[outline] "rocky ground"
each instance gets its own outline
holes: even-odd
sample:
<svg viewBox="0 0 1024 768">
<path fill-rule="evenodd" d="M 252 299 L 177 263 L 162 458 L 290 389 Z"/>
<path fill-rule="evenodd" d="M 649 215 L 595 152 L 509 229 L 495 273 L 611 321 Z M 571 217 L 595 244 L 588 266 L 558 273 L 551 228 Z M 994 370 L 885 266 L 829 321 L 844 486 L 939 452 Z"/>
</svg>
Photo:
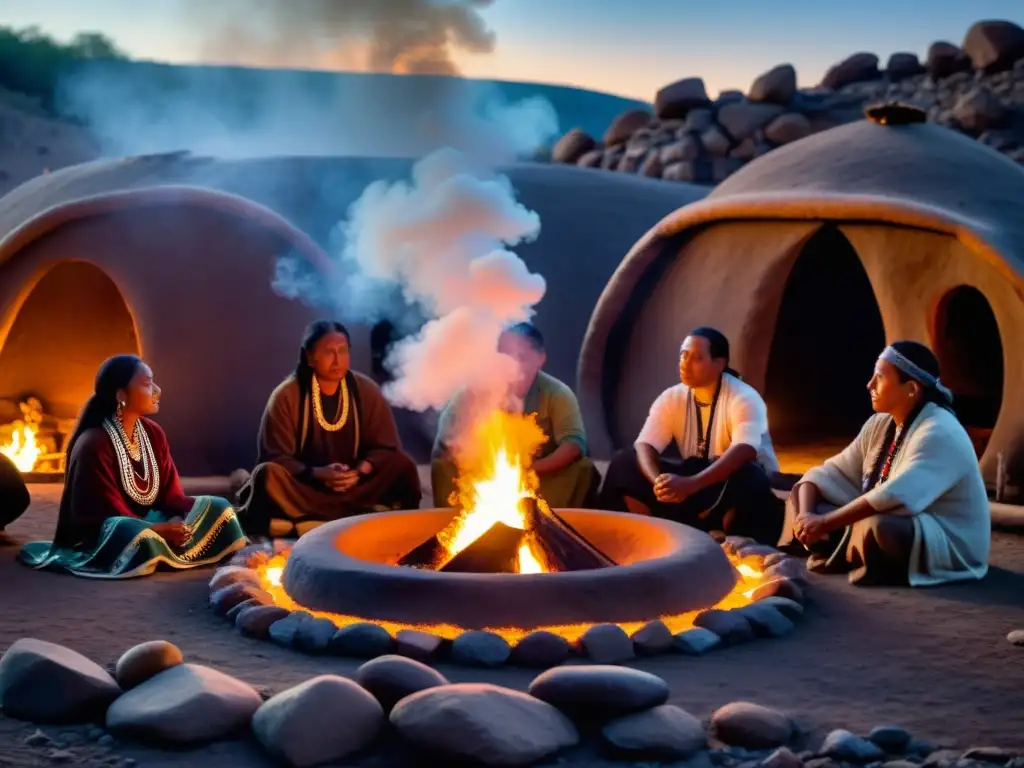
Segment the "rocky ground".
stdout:
<svg viewBox="0 0 1024 768">
<path fill-rule="evenodd" d="M 840 578 L 811 576 L 805 613 L 790 634 L 696 656 L 675 653 L 555 676 L 510 666 L 484 669 L 435 662 L 433 673 L 387 656 L 368 662 L 327 655 L 308 655 L 249 638 L 225 625 L 209 604 L 210 571 L 160 575 L 128 583 L 106 583 L 28 571 L 13 560 L 17 544 L 52 533 L 58 488 L 35 486 L 31 511 L 11 527 L 9 545 L 0 547 L 0 578 L 4 595 L 0 650 L 6 652 L 21 638 L 34 638 L 82 653 L 23 643 L 5 667 L 19 671 L 20 685 L 0 684 L 6 715 L 0 718 L 0 765 L 165 766 L 272 766 L 287 736 L 309 751 L 291 757 L 299 765 L 316 749 L 353 749 L 375 736 L 356 756 L 327 764 L 359 766 L 429 765 L 426 750 L 438 750 L 437 739 L 454 738 L 467 749 L 509 750 L 549 766 L 663 765 L 738 768 L 851 768 L 903 761 L 888 768 L 986 768 L 1009 764 L 1023 747 L 1024 649 L 1007 642 L 1007 633 L 1024 626 L 1024 549 L 1018 536 L 994 536 L 991 574 L 984 582 L 926 590 L 852 589 Z M 60 704 L 36 675 L 49 675 L 85 699 L 85 709 L 120 700 L 93 723 L 55 725 L 32 722 L 40 713 L 8 709 L 8 695 L 24 696 L 22 707 L 51 707 Z M 394 711 L 374 693 L 370 673 L 464 684 L 431 688 Z M 234 731 L 241 735 L 196 748 L 160 746 L 174 727 L 191 740 Z M 582 717 L 571 702 L 582 690 L 602 711 Z M 533 740 L 509 736 L 510 725 L 542 729 Z M 966 751 L 996 745 L 1004 751 L 973 752 L 967 762 L 957 762 Z M 901 729 L 871 732 L 885 725 L 902 725 L 916 740 L 910 743 Z M 569 743 L 547 758 L 530 751 Z M 754 731 L 772 734 L 769 741 L 749 741 Z M 126 651 L 153 639 L 163 642 Z"/>
<path fill-rule="evenodd" d="M 751 160 L 816 132 L 861 119 L 867 105 L 896 100 L 925 110 L 928 120 L 962 132 L 1024 164 L 1024 29 L 1009 21 L 979 21 L 968 30 L 960 47 L 944 40 L 931 44 L 923 63 L 915 53 L 894 53 L 882 69 L 877 55 L 861 51 L 830 67 L 819 86 L 798 90 L 796 70 L 784 63 L 759 76 L 745 94 L 739 91 L 723 92 L 712 102 L 700 77 L 688 77 L 666 86 L 656 94 L 653 112 L 632 109 L 615 119 L 600 140 L 574 129 L 562 137 L 552 151 L 552 161 L 700 184 L 718 184 Z"/>
<path fill-rule="evenodd" d="M 46 172 L 95 159 L 99 156 L 98 146 L 86 130 L 78 126 L 26 112 L 16 106 L 4 103 L 0 99 L 0 196 L 23 183 Z"/>
</svg>

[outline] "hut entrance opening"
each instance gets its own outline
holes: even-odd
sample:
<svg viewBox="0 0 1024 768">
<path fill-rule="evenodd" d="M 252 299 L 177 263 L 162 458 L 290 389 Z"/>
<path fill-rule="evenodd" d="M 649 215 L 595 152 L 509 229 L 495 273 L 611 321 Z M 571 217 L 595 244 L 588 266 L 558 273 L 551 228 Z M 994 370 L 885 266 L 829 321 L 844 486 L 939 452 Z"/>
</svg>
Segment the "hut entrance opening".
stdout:
<svg viewBox="0 0 1024 768">
<path fill-rule="evenodd" d="M 885 344 L 884 324 L 870 281 L 852 245 L 835 225 L 825 225 L 808 240 L 792 269 L 783 292 L 769 356 L 765 386 L 770 428 L 783 472 L 800 473 L 835 454 L 853 438 L 872 411 L 866 386 L 877 358 Z"/>
<path fill-rule="evenodd" d="M 14 318 L 0 352 L 0 449 L 25 475 L 58 476 L 63 472 L 63 448 L 78 412 L 93 390 L 96 372 L 103 361 L 114 354 L 139 354 L 140 349 L 133 317 L 118 287 L 100 268 L 86 262 L 67 261 L 50 268 L 29 291 Z"/>
<path fill-rule="evenodd" d="M 939 303 L 932 332 L 933 348 L 939 360 L 942 381 L 954 392 L 954 409 L 971 437 L 979 457 L 984 452 L 1001 408 L 1003 393 L 1004 368 L 1002 342 L 996 318 L 984 294 L 976 288 L 964 285 L 949 291 Z"/>
</svg>

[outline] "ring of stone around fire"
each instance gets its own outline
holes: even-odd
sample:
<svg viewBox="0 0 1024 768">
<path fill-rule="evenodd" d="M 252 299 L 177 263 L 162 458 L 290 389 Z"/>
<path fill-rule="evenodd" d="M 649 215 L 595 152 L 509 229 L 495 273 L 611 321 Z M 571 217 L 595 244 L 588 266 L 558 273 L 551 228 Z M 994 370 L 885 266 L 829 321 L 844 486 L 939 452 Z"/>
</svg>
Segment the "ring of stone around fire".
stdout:
<svg viewBox="0 0 1024 768">
<path fill-rule="evenodd" d="M 447 573 L 389 565 L 443 528 L 455 517 L 454 509 L 431 509 L 361 515 L 328 523 L 300 538 L 292 549 L 281 583 L 293 601 L 308 609 L 364 619 L 417 624 L 451 624 L 465 629 L 556 626 L 593 623 L 642 621 L 709 608 L 726 596 L 737 583 L 736 571 L 717 542 L 704 532 L 666 520 L 630 514 L 590 510 L 557 510 L 562 517 L 620 565 L 608 568 L 570 572 L 529 574 Z"/>
</svg>

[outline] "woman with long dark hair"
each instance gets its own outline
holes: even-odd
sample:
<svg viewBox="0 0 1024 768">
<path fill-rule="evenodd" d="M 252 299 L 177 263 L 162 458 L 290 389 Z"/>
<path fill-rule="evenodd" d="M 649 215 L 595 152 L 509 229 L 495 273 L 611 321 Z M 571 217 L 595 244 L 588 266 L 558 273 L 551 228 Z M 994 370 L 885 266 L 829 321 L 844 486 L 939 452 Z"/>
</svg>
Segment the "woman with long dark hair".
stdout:
<svg viewBox="0 0 1024 768">
<path fill-rule="evenodd" d="M 808 568 L 825 572 L 847 572 L 852 584 L 906 584 L 920 586 L 983 578 L 987 572 L 991 533 L 989 504 L 973 445 L 952 410 L 952 393 L 940 382 L 938 361 L 928 347 L 913 341 L 897 341 L 886 347 L 879 357 L 868 385 L 875 414 L 863 427 L 860 434 L 843 452 L 805 474 L 793 489 L 787 511 L 792 535 L 811 552 Z"/>
<path fill-rule="evenodd" d="M 299 534 L 325 521 L 377 510 L 419 507 L 421 486 L 415 462 L 403 452 L 393 414 L 376 382 L 350 369 L 350 335 L 342 323 L 322 319 L 311 324 L 304 335 L 295 371 L 271 393 L 259 430 L 257 465 L 248 484 L 240 492 L 242 517 L 250 534 L 283 536 Z"/>
<path fill-rule="evenodd" d="M 93 393 L 83 408 L 66 449 L 66 476 L 54 541 L 26 543 L 18 557 L 32 568 L 63 570 L 75 575 L 98 578 L 129 578 L 151 574 L 162 561 L 173 568 L 183 569 L 214 563 L 245 545 L 246 539 L 232 506 L 226 499 L 204 496 L 192 498 L 184 494 L 163 430 L 149 418 L 158 411 L 161 392 L 148 365 L 134 355 L 118 355 L 103 362 L 97 375 Z"/>
</svg>

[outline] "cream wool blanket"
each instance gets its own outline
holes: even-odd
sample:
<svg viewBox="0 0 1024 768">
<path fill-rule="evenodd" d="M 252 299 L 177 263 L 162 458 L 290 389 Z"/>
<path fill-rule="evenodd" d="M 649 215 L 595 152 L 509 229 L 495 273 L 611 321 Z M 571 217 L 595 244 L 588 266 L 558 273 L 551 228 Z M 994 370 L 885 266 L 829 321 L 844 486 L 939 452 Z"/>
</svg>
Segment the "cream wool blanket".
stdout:
<svg viewBox="0 0 1024 768">
<path fill-rule="evenodd" d="M 953 414 L 929 402 L 914 422 L 893 462 L 888 480 L 868 492 L 865 498 L 878 513 L 912 516 L 915 533 L 908 574 L 910 586 L 929 586 L 949 582 L 984 578 L 987 572 L 991 537 L 991 520 L 988 499 L 973 446 L 966 432 Z M 879 413 L 867 421 L 857 438 L 839 454 L 807 472 L 797 485 L 808 482 L 817 486 L 825 502 L 841 507 L 862 496 L 862 482 L 870 475 L 879 453 L 888 448 L 883 443 L 891 417 Z M 780 545 L 792 541 L 796 486 L 786 510 L 786 523 Z"/>
</svg>

